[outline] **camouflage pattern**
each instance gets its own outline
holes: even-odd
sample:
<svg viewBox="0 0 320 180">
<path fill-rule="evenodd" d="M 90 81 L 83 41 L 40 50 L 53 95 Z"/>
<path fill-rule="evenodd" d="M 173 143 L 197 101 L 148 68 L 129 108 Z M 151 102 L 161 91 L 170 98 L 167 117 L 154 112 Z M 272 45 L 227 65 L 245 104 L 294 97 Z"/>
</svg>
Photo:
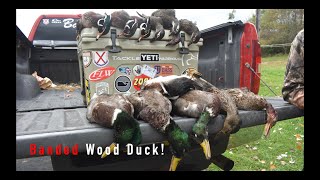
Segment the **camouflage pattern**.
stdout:
<svg viewBox="0 0 320 180">
<path fill-rule="evenodd" d="M 297 106 L 302 109 L 304 109 L 304 30 L 303 28 L 296 36 L 291 45 L 290 53 L 288 58 L 288 62 L 286 68 L 284 83 L 282 90 L 283 99 L 288 102 Z"/>
</svg>

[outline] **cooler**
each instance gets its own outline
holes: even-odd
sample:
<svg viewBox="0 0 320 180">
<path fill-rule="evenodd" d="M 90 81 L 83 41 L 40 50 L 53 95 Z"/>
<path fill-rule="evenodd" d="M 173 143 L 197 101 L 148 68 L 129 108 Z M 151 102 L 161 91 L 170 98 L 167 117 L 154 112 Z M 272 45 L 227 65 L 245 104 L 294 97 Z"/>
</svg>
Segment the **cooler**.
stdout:
<svg viewBox="0 0 320 180">
<path fill-rule="evenodd" d="M 85 91 L 86 101 L 87 105 L 94 93 L 100 94 L 106 92 L 110 94 L 117 93 L 127 93 L 139 90 L 141 85 L 147 80 L 158 76 L 179 75 L 186 69 L 190 67 L 198 68 L 199 47 L 203 44 L 202 37 L 197 44 L 191 44 L 188 48 L 187 45 L 190 40 L 190 36 L 180 31 L 180 35 L 184 41 L 184 47 L 181 42 L 174 46 L 165 46 L 172 38 L 169 34 L 169 30 L 165 30 L 165 35 L 163 39 L 159 41 L 149 42 L 154 35 L 154 30 L 149 37 L 137 42 L 140 32 L 139 27 L 132 38 L 120 37 L 116 36 L 123 30 L 117 28 L 111 27 L 110 31 L 105 35 L 101 37 L 96 41 L 97 28 L 86 28 L 82 30 L 81 35 L 78 41 L 78 56 L 80 72 L 80 79 L 82 79 L 82 87 Z"/>
</svg>

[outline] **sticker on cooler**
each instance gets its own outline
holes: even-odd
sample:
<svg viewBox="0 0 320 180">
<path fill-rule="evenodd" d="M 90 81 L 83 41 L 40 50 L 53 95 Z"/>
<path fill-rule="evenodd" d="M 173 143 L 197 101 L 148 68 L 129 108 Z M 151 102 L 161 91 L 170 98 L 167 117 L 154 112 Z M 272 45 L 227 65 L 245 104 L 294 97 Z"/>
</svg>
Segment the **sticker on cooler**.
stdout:
<svg viewBox="0 0 320 180">
<path fill-rule="evenodd" d="M 110 77 L 111 76 L 115 73 L 116 69 L 113 67 L 109 66 L 107 67 L 101 68 L 94 71 L 89 75 L 89 80 L 91 81 L 95 81 L 93 82 L 103 80 Z"/>
<path fill-rule="evenodd" d="M 136 76 L 140 76 L 142 73 L 142 66 L 141 65 L 137 65 L 133 67 L 133 74 Z"/>
<path fill-rule="evenodd" d="M 91 63 L 91 53 L 89 52 L 83 52 L 82 58 L 83 60 L 83 65 L 85 68 L 89 66 Z"/>
<path fill-rule="evenodd" d="M 154 78 L 157 73 L 157 70 L 145 64 L 144 64 L 142 68 L 142 74 L 143 74 L 149 77 Z"/>
<path fill-rule="evenodd" d="M 91 95 L 89 82 L 86 78 L 85 81 L 85 87 L 86 101 L 87 105 L 88 105 L 91 99 Z"/>
<path fill-rule="evenodd" d="M 131 73 L 131 69 L 128 67 L 120 67 L 118 68 L 119 72 L 124 73 L 128 75 L 132 74 Z"/>
<path fill-rule="evenodd" d="M 120 92 L 125 92 L 129 91 L 129 90 L 131 86 L 131 80 L 126 76 L 120 76 L 116 79 L 115 84 L 115 88 Z"/>
<path fill-rule="evenodd" d="M 145 75 L 145 74 L 141 74 L 143 75 L 137 76 L 133 79 L 133 86 L 136 90 L 140 90 L 141 85 L 146 81 L 153 78 L 150 77 Z"/>
<path fill-rule="evenodd" d="M 97 95 L 101 95 L 101 94 L 105 93 L 109 94 L 109 84 L 106 82 L 100 82 L 96 84 L 96 91 Z"/>
<path fill-rule="evenodd" d="M 107 65 L 109 63 L 108 56 L 108 51 L 95 51 L 95 52 L 93 51 L 94 60 L 94 64 L 99 67 L 103 67 Z"/>
<path fill-rule="evenodd" d="M 170 64 L 165 64 L 161 65 L 161 73 L 160 73 L 162 76 L 173 75 L 173 66 Z"/>
</svg>

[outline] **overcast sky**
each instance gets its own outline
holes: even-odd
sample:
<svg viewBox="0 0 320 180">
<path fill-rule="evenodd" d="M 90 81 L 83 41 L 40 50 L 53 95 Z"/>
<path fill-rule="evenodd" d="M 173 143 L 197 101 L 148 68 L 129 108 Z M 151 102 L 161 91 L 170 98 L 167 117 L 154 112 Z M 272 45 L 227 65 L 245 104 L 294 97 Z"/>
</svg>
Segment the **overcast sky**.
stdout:
<svg viewBox="0 0 320 180">
<path fill-rule="evenodd" d="M 16 24 L 27 37 L 28 36 L 33 25 L 35 21 L 40 15 L 45 14 L 82 14 L 88 11 L 92 11 L 103 14 L 104 13 L 111 14 L 112 12 L 121 9 L 16 9 Z M 233 9 L 176 9 L 176 17 L 179 19 L 187 19 L 192 21 L 196 21 L 199 29 L 201 30 L 223 23 L 228 22 L 228 15 Z M 255 13 L 255 9 L 236 9 L 234 22 L 236 20 L 241 20 L 245 22 Z M 131 15 L 137 15 L 136 11 L 137 11 L 146 15 L 152 15 L 150 14 L 157 9 L 123 9 Z"/>
</svg>

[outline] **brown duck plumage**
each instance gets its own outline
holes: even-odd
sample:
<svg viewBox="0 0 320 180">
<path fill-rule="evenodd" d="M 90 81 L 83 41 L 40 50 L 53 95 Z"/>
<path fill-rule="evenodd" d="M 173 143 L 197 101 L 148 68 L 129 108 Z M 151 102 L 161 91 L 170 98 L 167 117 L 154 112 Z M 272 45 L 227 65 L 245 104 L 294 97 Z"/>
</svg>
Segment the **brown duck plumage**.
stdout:
<svg viewBox="0 0 320 180">
<path fill-rule="evenodd" d="M 157 129 L 157 130 L 164 131 L 166 126 L 169 124 L 170 120 L 171 119 L 170 114 L 172 110 L 172 106 L 170 100 L 162 95 L 160 92 L 154 89 L 150 89 L 148 90 L 143 90 L 137 91 L 127 96 L 129 101 L 133 104 L 135 111 L 136 112 L 134 116 L 138 119 L 140 119 L 148 123 L 153 127 Z"/>
<path fill-rule="evenodd" d="M 76 26 L 77 35 L 79 36 L 80 32 L 81 34 L 82 29 L 86 28 L 90 28 L 94 27 L 96 28 L 98 27 L 98 23 L 97 23 L 99 19 L 104 18 L 104 15 L 99 14 L 92 11 L 89 11 L 81 15 L 81 18 L 77 21 Z"/>
<path fill-rule="evenodd" d="M 192 90 L 181 96 L 176 100 L 173 103 L 173 110 L 177 115 L 182 116 L 192 117 L 196 118 L 200 117 L 201 113 L 205 111 L 208 111 L 211 117 L 213 117 L 217 116 L 220 111 L 221 106 L 220 105 L 220 101 L 219 97 L 212 93 L 204 91 L 196 90 Z"/>
<path fill-rule="evenodd" d="M 261 110 L 266 109 L 267 117 L 267 121 L 264 133 L 265 136 L 268 136 L 270 130 L 272 126 L 274 126 L 277 120 L 277 113 L 273 107 L 270 103 L 268 103 L 266 99 L 260 96 L 255 94 L 245 87 L 246 88 L 241 88 L 225 89 L 224 91 L 231 95 L 231 96 L 236 104 L 238 109 L 245 110 Z"/>
<path fill-rule="evenodd" d="M 112 13 L 111 14 L 111 26 L 123 29 L 125 26 L 128 20 L 129 21 L 131 19 L 130 15 L 125 11 L 123 10 L 119 10 L 121 11 L 115 11 Z"/>
<path fill-rule="evenodd" d="M 176 18 L 175 11 L 174 9 L 159 9 L 157 10 L 150 15 L 153 16 L 160 17 L 162 20 L 163 24 L 163 28 L 166 29 L 171 29 L 172 27 L 172 22 L 174 21 L 175 23 L 179 23 L 179 20 Z"/>
<path fill-rule="evenodd" d="M 132 105 L 124 95 L 120 94 L 102 94 L 100 95 L 92 98 L 87 108 L 87 113 L 86 115 L 89 122 L 94 122 L 105 127 L 112 127 L 113 123 L 113 116 L 116 109 L 119 109 L 127 113 L 132 116 L 133 116 L 134 111 L 134 107 Z"/>
</svg>

